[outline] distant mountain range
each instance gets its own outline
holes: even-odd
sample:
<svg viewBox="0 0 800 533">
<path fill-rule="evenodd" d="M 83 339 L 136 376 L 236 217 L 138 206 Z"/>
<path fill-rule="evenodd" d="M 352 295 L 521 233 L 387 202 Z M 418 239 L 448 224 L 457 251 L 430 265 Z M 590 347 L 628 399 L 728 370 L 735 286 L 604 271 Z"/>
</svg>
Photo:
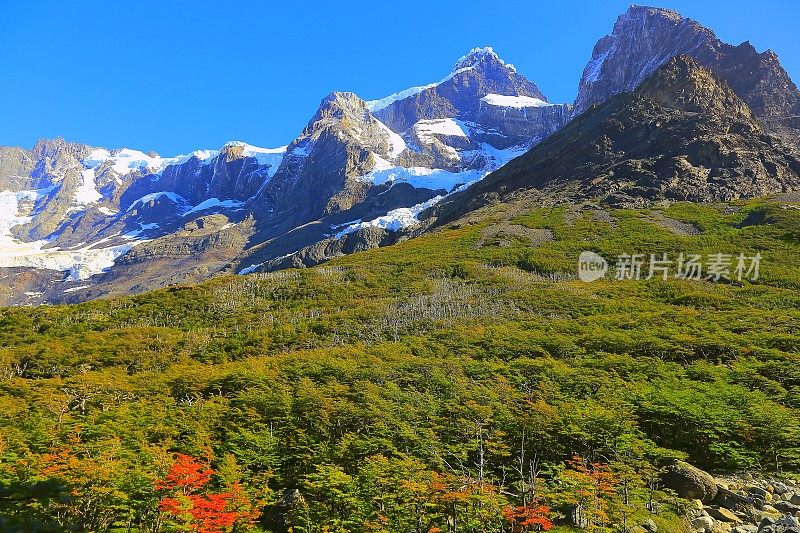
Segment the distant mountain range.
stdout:
<svg viewBox="0 0 800 533">
<path fill-rule="evenodd" d="M 376 101 L 364 101 L 355 94 L 338 92 L 327 96 L 298 137 L 282 148 L 266 149 L 231 141 L 218 151 L 200 151 L 171 159 L 127 149 L 111 150 L 58 140 L 40 140 L 32 150 L 2 146 L 0 150 L 0 249 L 0 303 L 15 304 L 74 301 L 203 279 L 221 272 L 241 273 L 315 264 L 334 256 L 388 244 L 519 191 L 536 190 L 564 201 L 585 197 L 624 206 L 666 200 L 714 201 L 767 195 L 800 188 L 800 161 L 797 154 L 800 125 L 800 93 L 772 51 L 758 53 L 748 42 L 735 47 L 719 41 L 711 30 L 670 10 L 632 6 L 596 45 L 581 79 L 575 104 L 551 104 L 539 88 L 489 48 L 473 49 L 439 82 L 399 92 Z"/>
</svg>

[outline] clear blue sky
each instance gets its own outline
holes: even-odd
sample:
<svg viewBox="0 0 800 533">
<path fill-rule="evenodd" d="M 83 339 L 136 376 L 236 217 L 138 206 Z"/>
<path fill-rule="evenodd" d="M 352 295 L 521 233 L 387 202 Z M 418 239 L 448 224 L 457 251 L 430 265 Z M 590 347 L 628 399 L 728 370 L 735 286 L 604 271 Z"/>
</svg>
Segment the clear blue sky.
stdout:
<svg viewBox="0 0 800 533">
<path fill-rule="evenodd" d="M 228 140 L 243 140 L 261 146 L 279 146 L 292 140 L 310 118 L 322 97 L 334 90 L 349 90 L 371 100 L 414 85 L 433 82 L 446 75 L 457 58 L 475 46 L 490 46 L 539 86 L 552 102 L 572 102 L 578 81 L 596 40 L 611 31 L 614 20 L 631 2 L 619 1 L 512 2 L 408 0 L 402 2 L 368 1 L 240 1 L 230 2 L 150 0 L 124 1 L 0 0 L 0 145 L 32 146 L 37 138 L 58 136 L 107 148 L 129 147 L 172 155 L 200 148 L 217 148 Z M 755 2 L 734 0 L 718 1 L 665 0 L 663 4 L 714 29 L 723 40 L 734 43 L 749 40 L 759 49 L 775 49 L 794 81 L 800 82 L 800 3 L 793 0 Z"/>
</svg>

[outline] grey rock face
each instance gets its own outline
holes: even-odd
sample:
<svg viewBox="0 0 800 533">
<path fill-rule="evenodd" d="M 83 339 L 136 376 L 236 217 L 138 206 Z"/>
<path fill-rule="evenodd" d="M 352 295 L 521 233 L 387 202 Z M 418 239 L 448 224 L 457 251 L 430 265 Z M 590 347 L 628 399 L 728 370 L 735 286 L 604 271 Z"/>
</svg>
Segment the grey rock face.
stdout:
<svg viewBox="0 0 800 533">
<path fill-rule="evenodd" d="M 482 103 L 476 114 L 476 122 L 485 126 L 486 133 L 476 139 L 480 142 L 488 142 L 500 148 L 504 148 L 522 142 L 526 142 L 532 145 L 537 143 L 559 130 L 571 119 L 572 106 L 564 104 L 557 104 L 540 107 L 522 108 L 506 108 Z"/>
<path fill-rule="evenodd" d="M 254 157 L 242 156 L 242 146 L 224 145 L 217 157 L 204 161 L 194 156 L 184 163 L 168 166 L 156 175 L 145 175 L 126 188 L 120 199 L 120 204 L 126 208 L 139 198 L 149 194 L 165 191 L 173 192 L 179 195 L 190 205 L 196 205 L 209 198 L 228 199 L 244 202 L 252 198 L 269 179 L 271 167 L 267 165 L 261 165 Z"/>
<path fill-rule="evenodd" d="M 279 270 L 289 268 L 303 268 L 315 266 L 336 257 L 389 245 L 397 242 L 399 234 L 377 227 L 368 227 L 356 231 L 338 239 L 332 238 L 322 240 L 304 248 L 291 255 L 266 262 L 259 270 L 266 271 Z"/>
<path fill-rule="evenodd" d="M 308 224 L 357 209 L 362 205 L 368 205 L 376 190 L 387 191 L 393 184 L 377 187 L 370 181 L 362 178 L 380 162 L 385 165 L 399 164 L 405 156 L 402 141 L 370 113 L 364 101 L 352 93 L 334 93 L 322 100 L 320 107 L 298 138 L 291 143 L 274 177 L 259 191 L 248 205 L 256 220 L 256 233 L 252 240 L 253 245 L 269 241 L 268 249 L 260 248 L 257 253 L 258 261 L 292 252 L 325 238 L 327 226 Z M 433 190 L 423 191 L 422 196 L 416 190 L 398 199 L 399 206 L 409 206 L 418 201 L 425 201 L 438 193 Z M 368 210 L 344 221 L 369 215 L 374 218 L 387 212 Z M 289 241 L 292 247 L 288 251 L 282 246 Z"/>
<path fill-rule="evenodd" d="M 758 533 L 800 533 L 800 523 L 797 518 L 787 515 L 785 515 L 777 519 L 765 518 L 759 525 Z"/>
<path fill-rule="evenodd" d="M 364 198 L 367 186 L 353 178 L 366 174 L 375 166 L 376 156 L 388 158 L 392 146 L 389 134 L 369 112 L 364 101 L 352 93 L 332 93 L 322 101 L 319 109 L 298 138 L 289 145 L 286 155 L 274 178 L 262 192 L 256 203 L 282 214 L 281 219 L 291 218 L 288 225 L 292 227 L 327 214 L 348 208 Z M 282 228 L 287 224 L 282 221 L 277 221 Z"/>
<path fill-rule="evenodd" d="M 769 50 L 759 54 L 748 41 L 735 47 L 720 41 L 712 30 L 671 10 L 638 6 L 633 6 L 618 18 L 611 34 L 600 39 L 594 48 L 591 59 L 583 72 L 575 105 L 575 112 L 580 115 L 592 105 L 604 102 L 616 94 L 633 90 L 652 73 L 675 56 L 687 54 L 726 81 L 737 95 L 748 105 L 755 115 L 775 131 L 786 133 L 800 128 L 800 93 L 781 65 L 775 53 Z"/>
<path fill-rule="evenodd" d="M 82 144 L 67 142 L 60 138 L 51 140 L 39 140 L 31 152 L 18 149 L 5 149 L 6 155 L 11 151 L 17 159 L 17 164 L 8 165 L 0 176 L 0 182 L 6 182 L 10 190 L 47 190 L 43 197 L 36 201 L 30 208 L 29 213 L 37 213 L 30 222 L 13 228 L 12 233 L 15 237 L 25 240 L 45 239 L 63 223 L 74 204 L 76 192 L 83 182 L 81 160 L 91 152 L 91 147 Z M 26 175 L 9 175 L 4 172 L 26 172 Z"/>
<path fill-rule="evenodd" d="M 0 147 L 0 190 L 9 190 L 14 191 L 32 189 L 30 175 L 34 167 L 35 162 L 30 151 L 14 147 Z"/>
</svg>

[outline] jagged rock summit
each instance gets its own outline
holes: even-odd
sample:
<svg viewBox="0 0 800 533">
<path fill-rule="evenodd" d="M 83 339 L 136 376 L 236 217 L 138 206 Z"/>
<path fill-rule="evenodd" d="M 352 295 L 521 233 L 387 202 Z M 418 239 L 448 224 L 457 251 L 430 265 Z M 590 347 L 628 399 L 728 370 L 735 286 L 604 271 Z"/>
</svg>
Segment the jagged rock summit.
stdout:
<svg viewBox="0 0 800 533">
<path fill-rule="evenodd" d="M 702 67 L 689 56 L 676 56 L 659 69 L 656 74 L 646 79 L 637 89 L 639 95 L 665 107 L 689 113 L 724 114 L 745 121 L 753 121 L 754 117 L 747 105 L 731 89 L 728 84 L 719 78 L 710 70 Z"/>
<path fill-rule="evenodd" d="M 475 48 L 458 60 L 450 74 L 440 82 L 415 88 L 369 103 L 371 112 L 395 132 L 402 134 L 421 121 L 426 120 L 455 118 L 475 122 L 495 129 L 512 144 L 525 140 L 540 140 L 559 128 L 569 119 L 571 106 L 551 105 L 536 84 L 518 73 L 515 67 L 501 59 L 491 47 Z"/>
<path fill-rule="evenodd" d="M 583 72 L 575 104 L 575 113 L 580 114 L 594 104 L 603 102 L 617 94 L 635 89 L 642 81 L 673 57 L 684 54 L 688 55 L 726 81 L 733 90 L 772 131 L 783 135 L 790 140 L 795 140 L 800 129 L 800 92 L 781 65 L 776 54 L 770 50 L 759 53 L 748 41 L 735 46 L 722 42 L 711 29 L 668 9 L 633 5 L 617 19 L 611 34 L 600 39 L 595 46 L 590 60 Z"/>
<path fill-rule="evenodd" d="M 482 65 L 493 65 L 500 68 L 504 67 L 516 73 L 516 68 L 512 65 L 507 63 L 499 57 L 492 47 L 477 47 L 472 49 L 466 54 L 457 60 L 452 70 L 454 72 L 467 68 L 478 67 Z"/>
</svg>

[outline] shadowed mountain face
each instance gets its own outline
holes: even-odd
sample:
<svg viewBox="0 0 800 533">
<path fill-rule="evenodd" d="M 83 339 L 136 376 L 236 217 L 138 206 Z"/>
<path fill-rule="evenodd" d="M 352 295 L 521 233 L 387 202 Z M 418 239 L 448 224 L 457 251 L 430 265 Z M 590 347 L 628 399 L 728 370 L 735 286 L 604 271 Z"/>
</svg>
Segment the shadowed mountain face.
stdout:
<svg viewBox="0 0 800 533">
<path fill-rule="evenodd" d="M 270 237 L 310 221 L 347 209 L 364 200 L 370 185 L 369 180 L 359 179 L 373 169 L 379 159 L 390 160 L 401 146 L 393 146 L 393 133 L 369 113 L 365 102 L 353 93 L 332 93 L 322 101 L 318 110 L 301 134 L 289 146 L 285 157 L 273 180 L 259 193 L 254 202 L 254 208 L 266 233 L 265 237 Z"/>
<path fill-rule="evenodd" d="M 726 81 L 733 91 L 749 106 L 753 113 L 773 131 L 795 140 L 800 129 L 800 92 L 781 65 L 775 53 L 769 50 L 759 54 L 749 42 L 734 46 L 723 42 L 708 28 L 671 10 L 639 6 L 633 6 L 618 18 L 611 34 L 600 39 L 594 48 L 591 59 L 584 70 L 575 104 L 575 114 L 584 113 L 592 104 L 601 103 L 619 93 L 633 90 L 649 75 L 673 57 L 684 54 L 688 55 Z"/>
<path fill-rule="evenodd" d="M 633 205 L 664 199 L 703 202 L 755 197 L 800 189 L 800 161 L 780 139 L 766 133 L 749 108 L 723 80 L 688 56 L 680 56 L 672 59 L 649 77 L 634 92 L 617 95 L 602 105 L 591 108 L 560 131 L 469 189 L 450 198 L 431 211 L 430 219 L 451 220 L 471 210 L 526 190 L 537 190 L 561 198 L 597 199 L 614 205 Z"/>
</svg>

